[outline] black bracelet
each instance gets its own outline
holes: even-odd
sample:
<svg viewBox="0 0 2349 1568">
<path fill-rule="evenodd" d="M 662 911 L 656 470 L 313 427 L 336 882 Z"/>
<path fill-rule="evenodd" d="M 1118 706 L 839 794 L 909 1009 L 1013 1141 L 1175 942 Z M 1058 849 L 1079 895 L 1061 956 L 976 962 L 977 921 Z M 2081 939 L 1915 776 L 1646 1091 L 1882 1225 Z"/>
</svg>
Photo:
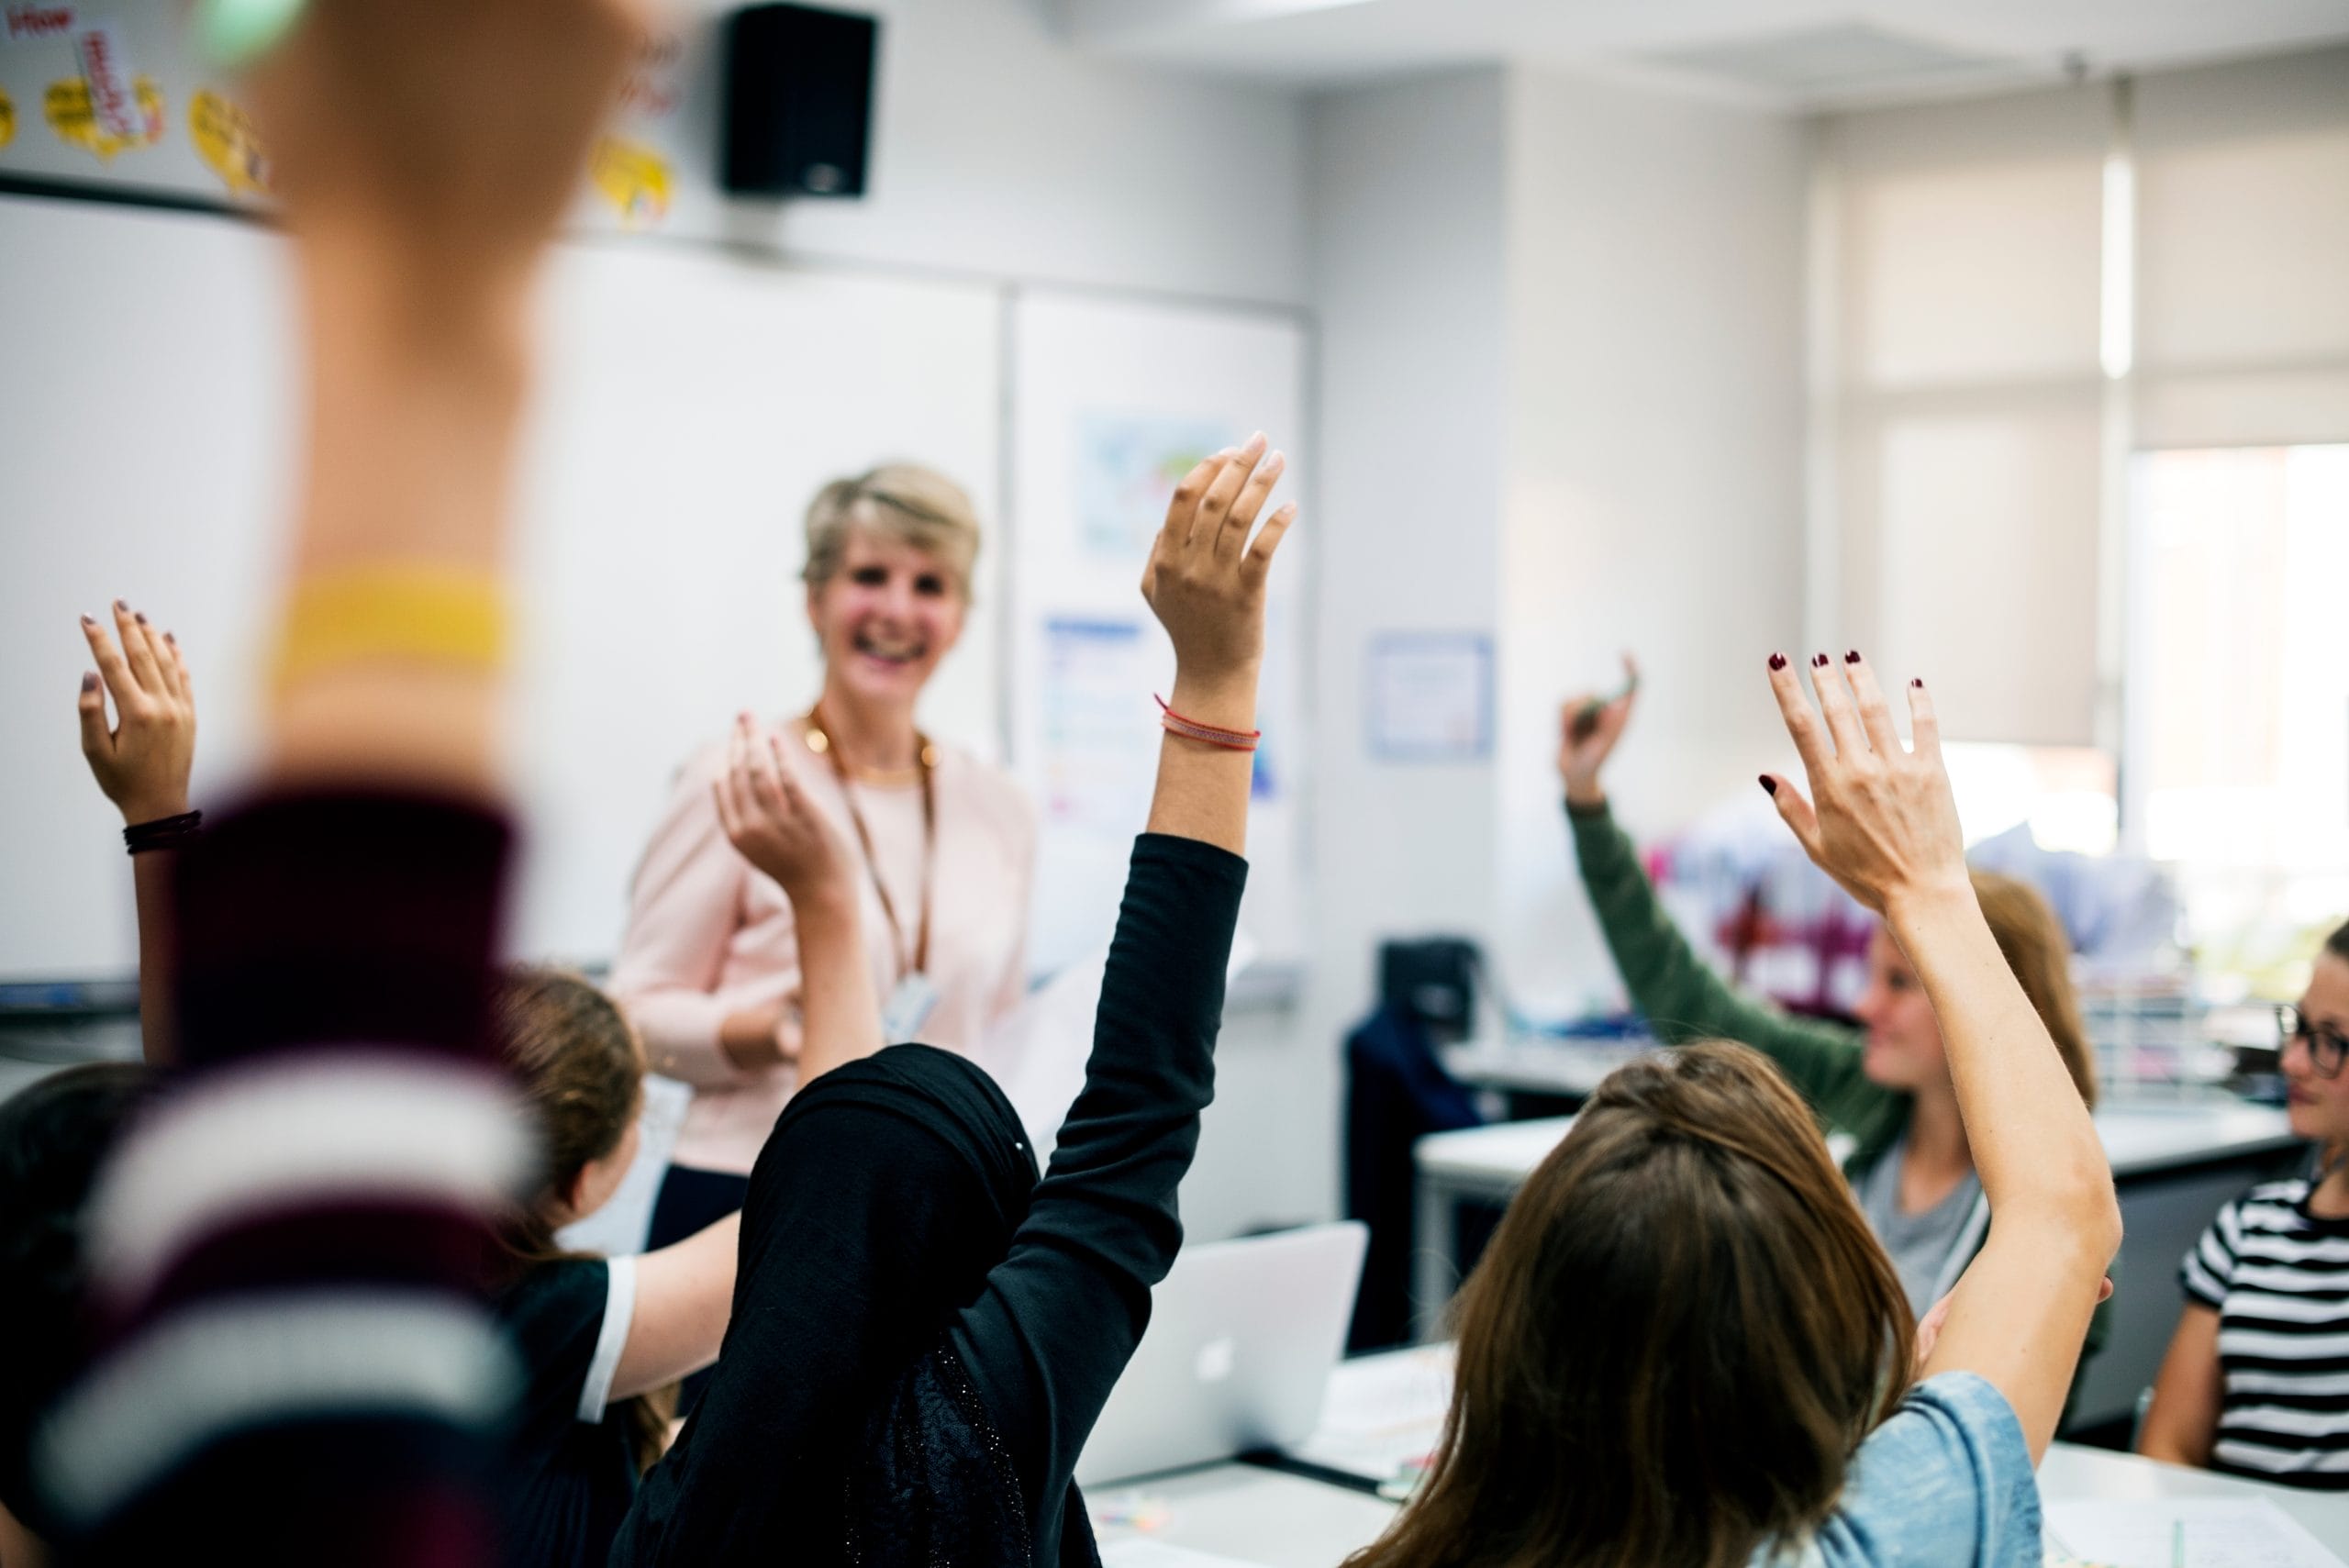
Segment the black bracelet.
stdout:
<svg viewBox="0 0 2349 1568">
<path fill-rule="evenodd" d="M 189 812 L 128 826 L 122 830 L 128 852 L 134 856 L 143 852 L 181 849 L 191 843 L 200 835 L 202 811 Z"/>
</svg>

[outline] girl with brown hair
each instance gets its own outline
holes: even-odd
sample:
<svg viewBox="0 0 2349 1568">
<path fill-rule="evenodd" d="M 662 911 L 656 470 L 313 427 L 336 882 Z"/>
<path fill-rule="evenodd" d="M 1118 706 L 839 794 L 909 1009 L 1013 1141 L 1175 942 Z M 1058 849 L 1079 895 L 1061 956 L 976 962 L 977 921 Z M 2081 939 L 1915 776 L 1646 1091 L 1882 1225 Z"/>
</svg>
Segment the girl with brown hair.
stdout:
<svg viewBox="0 0 2349 1568">
<path fill-rule="evenodd" d="M 1823 1121 L 1853 1140 L 1842 1168 L 1865 1218 L 1889 1254 L 1913 1317 L 1920 1318 L 1951 1289 L 1987 1230 L 1988 1208 L 1958 1107 L 1942 1024 L 1916 971 L 1887 928 L 1879 925 L 1870 940 L 1868 986 L 1854 1006 L 1862 1029 L 1792 1016 L 1737 992 L 1693 951 L 1657 898 L 1631 840 L 1613 821 L 1599 773 L 1631 717 L 1632 688 L 1594 708 L 1586 698 L 1567 705 L 1559 762 L 1579 868 L 1613 958 L 1635 1004 L 1664 1044 L 1717 1038 L 1741 1040 L 1770 1058 Z M 1997 873 L 1976 872 L 1971 885 L 2000 952 L 2044 1025 L 2078 1096 L 2093 1108 L 2097 1089 L 2094 1062 L 2070 977 L 2070 940 L 2051 906 L 2030 886 Z M 2098 1315 L 2085 1353 L 2098 1350 L 2107 1319 Z"/>
<path fill-rule="evenodd" d="M 2150 1457 L 2315 1489 L 2349 1490 L 2349 923 L 2333 930 L 2312 964 L 2308 984 L 2298 1004 L 2277 1007 L 2290 1126 L 2317 1147 L 2313 1174 L 2260 1184 L 2225 1207 L 2183 1262 L 2180 1282 L 2188 1298 L 2153 1392 L 2137 1447 Z"/>
<path fill-rule="evenodd" d="M 538 1131 L 542 1182 L 533 1198 L 507 1212 L 498 1232 L 510 1265 L 496 1307 L 524 1365 L 515 1451 L 521 1474 L 509 1507 L 509 1563 L 559 1565 L 602 1562 L 636 1492 L 637 1476 L 662 1452 L 672 1402 L 658 1393 L 716 1359 L 729 1322 L 737 1269 L 739 1213 L 640 1257 L 604 1259 L 562 1251 L 555 1231 L 599 1210 L 618 1187 L 636 1155 L 645 1062 L 637 1035 L 610 999 L 581 977 L 527 970 L 507 977 L 493 1009 L 495 1037 Z M 863 956 L 848 857 L 780 763 L 778 740 L 756 739 L 746 718 L 733 733 L 727 769 L 714 785 L 718 814 L 728 839 L 753 869 L 776 882 L 796 910 L 807 1029 L 802 1068 L 811 1078 L 880 1047 L 879 1013 Z"/>
<path fill-rule="evenodd" d="M 1946 1042 L 1954 1092 L 1994 1218 L 1937 1325 L 1915 1330 L 1905 1295 L 1802 1102 L 1760 1053 L 1731 1043 L 1694 1044 L 1611 1074 L 1514 1202 L 1460 1300 L 1458 1378 L 1443 1439 L 1427 1484 L 1384 1539 L 1350 1560 L 1350 1568 L 1733 1568 L 1739 1564 L 2036 1564 L 2042 1552 L 2034 1463 L 2051 1440 L 2121 1222 L 2109 1168 L 2088 1115 L 2043 1022 L 2002 955 L 1970 883 L 1930 700 L 1912 686 L 1915 751 L 1903 751 L 1871 672 L 1855 661 L 1838 680 L 1819 662 L 1816 710 L 1782 657 L 1773 656 L 1771 680 L 1812 790 L 1769 777 L 1779 810 L 1814 861 L 1883 919 L 1932 1001 Z"/>
</svg>

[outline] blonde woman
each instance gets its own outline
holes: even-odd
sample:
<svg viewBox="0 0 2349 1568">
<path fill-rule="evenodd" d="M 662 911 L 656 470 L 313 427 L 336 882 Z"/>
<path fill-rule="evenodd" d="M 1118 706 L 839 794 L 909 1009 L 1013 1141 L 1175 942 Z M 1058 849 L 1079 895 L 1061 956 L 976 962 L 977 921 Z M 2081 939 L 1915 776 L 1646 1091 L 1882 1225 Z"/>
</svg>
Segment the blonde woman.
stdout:
<svg viewBox="0 0 2349 1568">
<path fill-rule="evenodd" d="M 746 742 L 774 737 L 789 778 L 836 829 L 854 864 L 848 893 L 856 899 L 886 1037 L 968 1051 L 986 1025 L 1019 999 L 1034 842 L 1033 814 L 1008 775 L 963 751 L 923 736 L 915 718 L 922 689 L 963 631 L 980 531 L 969 497 L 942 474 L 903 463 L 834 481 L 816 495 L 806 517 L 805 607 L 823 656 L 823 683 L 813 701 L 770 724 L 738 719 Z M 629 925 L 610 984 L 640 1032 L 652 1071 L 690 1083 L 696 1091 L 655 1208 L 650 1244 L 659 1248 L 740 1208 L 752 1163 L 798 1078 L 800 974 L 791 904 L 730 842 L 713 795 L 729 748 L 715 741 L 688 760 L 635 876 Z"/>
</svg>

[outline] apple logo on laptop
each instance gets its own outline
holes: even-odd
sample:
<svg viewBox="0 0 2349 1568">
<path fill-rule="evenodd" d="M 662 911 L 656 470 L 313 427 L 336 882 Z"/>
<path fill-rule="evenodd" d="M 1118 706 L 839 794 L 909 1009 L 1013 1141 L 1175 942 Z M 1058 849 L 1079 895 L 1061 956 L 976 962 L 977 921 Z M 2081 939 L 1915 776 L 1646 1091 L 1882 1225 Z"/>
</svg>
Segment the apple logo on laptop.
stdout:
<svg viewBox="0 0 2349 1568">
<path fill-rule="evenodd" d="M 1236 1343 L 1230 1336 L 1223 1336 L 1209 1341 L 1199 1349 L 1195 1359 L 1195 1373 L 1200 1382 L 1211 1384 L 1225 1381 L 1232 1374 L 1236 1362 Z"/>
</svg>

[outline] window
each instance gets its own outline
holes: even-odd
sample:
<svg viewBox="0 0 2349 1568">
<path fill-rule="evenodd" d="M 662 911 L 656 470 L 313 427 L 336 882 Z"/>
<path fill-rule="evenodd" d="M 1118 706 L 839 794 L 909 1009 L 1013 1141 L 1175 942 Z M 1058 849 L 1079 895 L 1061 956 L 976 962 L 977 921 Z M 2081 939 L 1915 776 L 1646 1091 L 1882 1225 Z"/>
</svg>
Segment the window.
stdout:
<svg viewBox="0 0 2349 1568">
<path fill-rule="evenodd" d="M 2272 994 L 2289 995 L 2317 938 L 2349 914 L 2349 445 L 2154 451 L 2132 460 L 2130 579 L 2131 676 L 2126 825 L 2133 844 L 2176 869 L 2190 933 L 2206 962 Z"/>
</svg>

